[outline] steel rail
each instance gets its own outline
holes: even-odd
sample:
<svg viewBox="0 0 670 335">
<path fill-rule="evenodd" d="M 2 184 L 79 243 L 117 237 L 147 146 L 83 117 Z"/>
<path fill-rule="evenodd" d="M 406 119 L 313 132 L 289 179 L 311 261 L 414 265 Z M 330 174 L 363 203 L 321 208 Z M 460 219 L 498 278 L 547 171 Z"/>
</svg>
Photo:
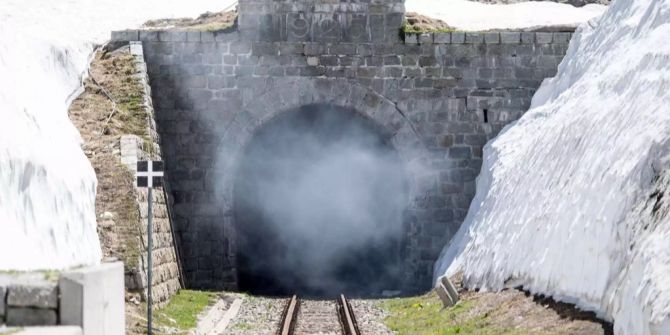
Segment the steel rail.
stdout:
<svg viewBox="0 0 670 335">
<path fill-rule="evenodd" d="M 280 327 L 278 335 L 292 335 L 294 332 L 298 312 L 300 307 L 300 303 L 297 295 L 293 295 L 291 299 L 284 310 Z"/>
<path fill-rule="evenodd" d="M 352 308 L 350 304 L 342 293 L 337 301 L 338 307 L 338 313 L 340 318 L 340 322 L 342 326 L 343 335 L 360 335 L 360 333 L 356 319 Z"/>
</svg>

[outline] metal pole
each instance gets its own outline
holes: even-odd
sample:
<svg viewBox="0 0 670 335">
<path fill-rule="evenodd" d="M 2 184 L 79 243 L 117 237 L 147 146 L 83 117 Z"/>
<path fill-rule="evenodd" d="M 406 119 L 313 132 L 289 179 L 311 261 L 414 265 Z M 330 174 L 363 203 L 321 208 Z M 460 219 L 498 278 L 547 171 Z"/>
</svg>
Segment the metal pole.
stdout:
<svg viewBox="0 0 670 335">
<path fill-rule="evenodd" d="M 148 239 L 147 246 L 148 251 L 147 254 L 147 309 L 148 335 L 152 335 L 152 243 L 153 245 L 152 236 L 152 189 L 150 186 L 148 189 L 148 216 L 147 235 Z"/>
</svg>

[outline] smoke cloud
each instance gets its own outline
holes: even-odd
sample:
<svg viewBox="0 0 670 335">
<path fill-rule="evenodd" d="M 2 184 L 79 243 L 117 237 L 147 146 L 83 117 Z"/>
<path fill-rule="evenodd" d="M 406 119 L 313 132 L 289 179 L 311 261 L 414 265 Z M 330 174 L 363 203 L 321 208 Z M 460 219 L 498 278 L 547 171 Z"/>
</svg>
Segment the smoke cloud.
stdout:
<svg viewBox="0 0 670 335">
<path fill-rule="evenodd" d="M 404 169 L 397 154 L 390 144 L 387 136 L 370 121 L 351 111 L 329 106 L 309 106 L 296 111 L 282 114 L 258 131 L 248 146 L 239 165 L 235 188 L 235 210 L 239 249 L 238 253 L 241 288 L 258 293 L 290 294 L 295 292 L 304 294 L 327 295 L 340 293 L 357 294 L 378 294 L 384 289 L 394 289 L 398 286 L 402 229 L 402 213 L 407 203 L 407 186 Z"/>
</svg>

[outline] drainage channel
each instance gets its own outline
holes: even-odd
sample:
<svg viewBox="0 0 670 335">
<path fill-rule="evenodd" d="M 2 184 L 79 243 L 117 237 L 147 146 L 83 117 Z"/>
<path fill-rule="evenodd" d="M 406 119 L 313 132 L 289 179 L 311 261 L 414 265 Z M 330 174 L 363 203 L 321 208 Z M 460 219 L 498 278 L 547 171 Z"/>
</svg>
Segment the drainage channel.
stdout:
<svg viewBox="0 0 670 335">
<path fill-rule="evenodd" d="M 336 300 L 303 300 L 294 295 L 287 303 L 282 315 L 278 335 L 314 335 L 318 334 L 323 335 L 360 335 L 355 315 L 349 302 L 344 295 L 340 295 Z"/>
</svg>

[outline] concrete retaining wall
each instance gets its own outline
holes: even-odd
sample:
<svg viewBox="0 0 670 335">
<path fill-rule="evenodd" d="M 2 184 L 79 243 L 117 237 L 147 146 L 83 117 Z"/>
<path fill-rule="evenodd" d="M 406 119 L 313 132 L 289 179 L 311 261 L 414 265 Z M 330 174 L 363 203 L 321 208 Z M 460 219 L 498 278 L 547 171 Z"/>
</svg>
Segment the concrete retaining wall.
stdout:
<svg viewBox="0 0 670 335">
<path fill-rule="evenodd" d="M 4 321 L 8 326 L 54 325 L 58 324 L 58 301 L 59 295 L 57 283 L 41 279 L 36 280 L 32 277 L 20 277 L 16 279 L 11 279 L 8 285 L 1 289 L 0 292 L 5 294 L 0 305 L 5 304 L 4 308 L 0 307 L 0 311 L 4 309 Z"/>
<path fill-rule="evenodd" d="M 12 273 L 0 274 L 0 326 L 5 325 L 12 327 L 41 326 L 55 326 L 59 325 L 76 326 L 72 328 L 49 328 L 43 330 L 45 334 L 50 333 L 59 334 L 60 330 L 66 333 L 77 333 L 76 328 L 83 330 L 83 334 L 120 335 L 125 334 L 125 297 L 123 271 L 123 263 L 105 263 L 97 266 L 65 271 L 61 273 Z"/>
</svg>

